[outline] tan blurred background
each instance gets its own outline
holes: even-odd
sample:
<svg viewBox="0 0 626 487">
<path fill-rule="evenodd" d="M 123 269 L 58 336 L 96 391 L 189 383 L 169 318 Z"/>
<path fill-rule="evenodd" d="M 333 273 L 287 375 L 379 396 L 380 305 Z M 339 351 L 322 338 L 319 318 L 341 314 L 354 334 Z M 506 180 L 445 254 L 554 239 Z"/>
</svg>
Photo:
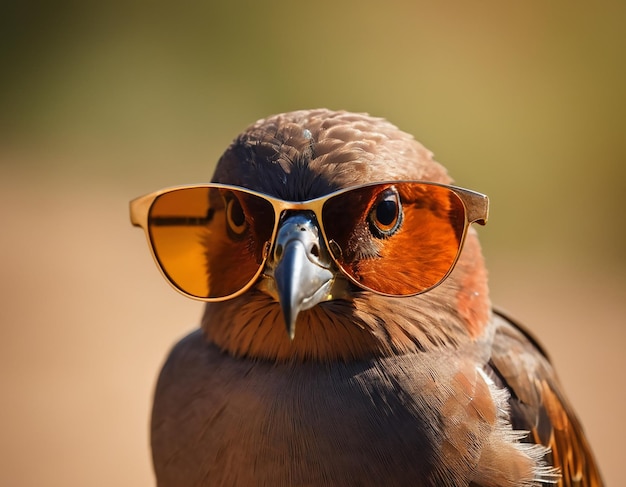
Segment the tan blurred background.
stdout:
<svg viewBox="0 0 626 487">
<path fill-rule="evenodd" d="M 462 186 L 488 193 L 493 201 L 490 224 L 479 230 L 490 267 L 493 299 L 530 326 L 550 351 L 596 451 L 608 485 L 621 485 L 624 437 L 626 276 L 625 238 L 626 172 L 626 3 L 528 0 L 521 2 L 336 1 L 322 0 L 313 3 L 286 1 L 176 4 L 125 2 L 2 2 L 0 17 L 0 429 L 0 486 L 153 486 L 148 443 L 149 410 L 155 377 L 170 345 L 197 324 L 203 307 L 172 292 L 152 262 L 142 233 L 129 225 L 126 203 L 133 197 L 168 185 L 207 181 L 218 156 L 238 132 L 261 116 L 294 109 L 318 107 L 366 111 L 389 119 L 430 147 Z"/>
</svg>

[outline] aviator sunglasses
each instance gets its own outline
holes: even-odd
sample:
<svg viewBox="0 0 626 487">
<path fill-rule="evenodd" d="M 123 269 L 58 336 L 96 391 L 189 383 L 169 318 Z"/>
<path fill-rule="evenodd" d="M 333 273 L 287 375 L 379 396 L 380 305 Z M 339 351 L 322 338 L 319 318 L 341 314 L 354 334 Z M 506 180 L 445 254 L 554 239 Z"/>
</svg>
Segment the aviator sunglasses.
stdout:
<svg viewBox="0 0 626 487">
<path fill-rule="evenodd" d="M 281 220 L 287 214 L 295 211 L 306 212 L 315 216 L 328 252 L 343 275 L 360 288 L 391 296 L 409 296 L 426 292 L 441 283 L 451 272 L 460 254 L 469 225 L 475 222 L 485 225 L 488 215 L 488 197 L 470 190 L 436 183 L 415 181 L 390 181 L 353 186 L 305 202 L 286 201 L 241 187 L 221 184 L 206 184 L 168 188 L 132 200 L 130 204 L 131 223 L 144 229 L 153 256 L 162 273 L 172 286 L 186 296 L 204 301 L 222 301 L 238 296 L 250 288 L 261 274 L 272 249 Z"/>
</svg>

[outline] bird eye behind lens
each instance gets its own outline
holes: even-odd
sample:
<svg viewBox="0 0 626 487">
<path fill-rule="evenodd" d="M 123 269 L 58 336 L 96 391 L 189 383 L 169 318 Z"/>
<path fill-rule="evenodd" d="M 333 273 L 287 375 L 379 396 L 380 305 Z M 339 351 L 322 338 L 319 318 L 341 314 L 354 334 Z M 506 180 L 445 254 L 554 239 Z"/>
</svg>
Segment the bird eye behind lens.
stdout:
<svg viewBox="0 0 626 487">
<path fill-rule="evenodd" d="M 391 236 L 400 228 L 402 221 L 402 208 L 398 193 L 394 188 L 389 188 L 381 193 L 378 197 L 370 212 L 368 217 L 370 225 L 370 229 L 373 235 L 379 238 L 385 238 Z"/>
<path fill-rule="evenodd" d="M 225 195 L 226 217 L 226 222 L 229 231 L 233 237 L 241 236 L 245 231 L 247 226 L 246 221 L 245 214 L 240 202 L 232 192 Z"/>
</svg>

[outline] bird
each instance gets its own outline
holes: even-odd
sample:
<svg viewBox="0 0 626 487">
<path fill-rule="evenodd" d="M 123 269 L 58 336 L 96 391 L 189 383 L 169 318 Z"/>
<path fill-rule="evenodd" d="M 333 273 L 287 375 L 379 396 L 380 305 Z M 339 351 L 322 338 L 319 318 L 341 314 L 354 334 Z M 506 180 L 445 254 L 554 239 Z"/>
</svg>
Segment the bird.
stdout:
<svg viewBox="0 0 626 487">
<path fill-rule="evenodd" d="M 315 109 L 284 113 L 260 119 L 237 136 L 218 161 L 210 183 L 162 190 L 131 203 L 134 224 L 145 228 L 155 258 L 165 277 L 183 294 L 206 302 L 200 326 L 174 345 L 164 363 L 155 388 L 151 421 L 151 445 L 156 484 L 160 487 L 237 486 L 602 486 L 603 482 L 591 447 L 544 348 L 521 324 L 491 303 L 486 266 L 474 223 L 485 224 L 489 205 L 485 195 L 454 186 L 448 172 L 418 140 L 384 119 L 361 113 Z M 175 258 L 168 253 L 182 240 L 190 241 L 188 251 Z"/>
</svg>

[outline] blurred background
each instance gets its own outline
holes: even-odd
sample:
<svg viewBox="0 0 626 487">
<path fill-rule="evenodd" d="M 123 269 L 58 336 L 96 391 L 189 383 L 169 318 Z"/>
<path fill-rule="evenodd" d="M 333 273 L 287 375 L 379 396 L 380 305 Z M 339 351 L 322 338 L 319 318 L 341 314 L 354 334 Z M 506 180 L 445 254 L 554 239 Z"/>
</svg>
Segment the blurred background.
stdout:
<svg viewBox="0 0 626 487">
<path fill-rule="evenodd" d="M 3 1 L 0 7 L 0 357 L 1 486 L 153 486 L 147 426 L 156 375 L 171 344 L 198 324 L 203 305 L 178 296 L 158 274 L 141 231 L 130 227 L 127 204 L 131 198 L 170 185 L 208 181 L 217 158 L 238 132 L 260 117 L 295 109 L 321 107 L 362 111 L 387 118 L 432 149 L 460 185 L 489 194 L 493 206 L 489 225 L 479 230 L 489 265 L 493 300 L 529 326 L 547 347 L 584 425 L 609 485 L 620 485 L 624 438 L 626 275 L 624 206 L 626 202 L 626 3 L 617 1 L 431 2 L 419 0 L 293 2 L 289 1 L 164 3 L 127 1 L 81 2 Z"/>
</svg>

